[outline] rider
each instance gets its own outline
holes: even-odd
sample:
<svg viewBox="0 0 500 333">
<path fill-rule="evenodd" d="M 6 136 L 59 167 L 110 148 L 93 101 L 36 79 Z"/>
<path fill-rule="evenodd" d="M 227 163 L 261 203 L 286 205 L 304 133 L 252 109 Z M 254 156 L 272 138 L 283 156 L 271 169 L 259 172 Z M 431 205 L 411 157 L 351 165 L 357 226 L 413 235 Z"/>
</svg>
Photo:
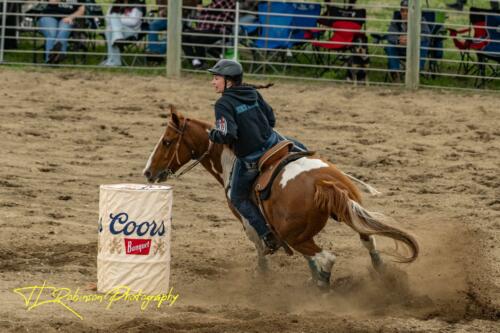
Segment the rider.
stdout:
<svg viewBox="0 0 500 333">
<path fill-rule="evenodd" d="M 210 131 L 209 137 L 212 142 L 229 145 L 236 156 L 236 160 L 233 169 L 231 182 L 230 199 L 232 203 L 238 211 L 249 223 L 255 230 L 267 248 L 264 253 L 272 253 L 279 249 L 280 245 L 274 234 L 270 231 L 260 210 L 251 199 L 252 187 L 259 173 L 257 163 L 260 157 L 270 148 L 279 142 L 280 138 L 273 128 L 275 124 L 275 117 L 273 111 L 254 86 L 243 84 L 243 68 L 237 61 L 222 59 L 215 66 L 208 70 L 213 76 L 211 83 L 217 93 L 223 94 L 215 104 L 216 127 Z"/>
</svg>

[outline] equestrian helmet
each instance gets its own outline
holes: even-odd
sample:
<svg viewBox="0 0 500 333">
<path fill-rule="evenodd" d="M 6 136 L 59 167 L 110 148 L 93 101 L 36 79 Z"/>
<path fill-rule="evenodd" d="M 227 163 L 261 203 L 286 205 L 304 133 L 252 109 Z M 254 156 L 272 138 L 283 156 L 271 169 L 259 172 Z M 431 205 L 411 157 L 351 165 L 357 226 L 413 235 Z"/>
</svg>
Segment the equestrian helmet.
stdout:
<svg viewBox="0 0 500 333">
<path fill-rule="evenodd" d="M 221 59 L 211 68 L 207 70 L 214 75 L 218 75 L 230 78 L 242 76 L 243 74 L 243 70 L 242 66 L 239 62 L 231 60 L 225 59 Z"/>
</svg>

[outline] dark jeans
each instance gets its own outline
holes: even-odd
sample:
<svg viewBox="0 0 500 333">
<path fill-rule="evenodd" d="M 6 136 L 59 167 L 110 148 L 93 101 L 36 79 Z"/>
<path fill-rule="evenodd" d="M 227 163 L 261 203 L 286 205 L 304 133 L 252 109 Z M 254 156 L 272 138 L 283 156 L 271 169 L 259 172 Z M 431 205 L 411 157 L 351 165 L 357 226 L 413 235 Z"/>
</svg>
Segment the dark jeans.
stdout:
<svg viewBox="0 0 500 333">
<path fill-rule="evenodd" d="M 215 57 L 219 57 L 222 51 L 222 48 L 212 48 L 204 46 L 198 46 L 184 45 L 184 43 L 202 44 L 206 44 L 208 45 L 213 44 L 222 39 L 222 35 L 217 31 L 205 31 L 189 30 L 185 30 L 186 33 L 190 33 L 203 34 L 201 35 L 183 35 L 182 37 L 183 49 L 186 56 L 197 58 L 203 58 L 207 56 L 208 49 L 210 49 L 210 53 Z M 217 34 L 220 36 L 210 36 L 207 34 Z"/>
<path fill-rule="evenodd" d="M 294 146 L 291 151 L 294 152 L 304 152 L 308 151 L 308 148 L 301 142 L 294 138 L 287 136 L 289 137 L 282 137 L 282 136 L 279 138 L 289 140 L 293 142 Z"/>
<path fill-rule="evenodd" d="M 406 48 L 399 45 L 387 44 L 389 45 L 385 47 L 385 51 L 388 56 L 388 68 L 391 70 L 400 70 L 400 61 L 406 59 Z M 420 67 L 421 71 L 424 67 L 426 58 L 428 52 L 427 48 L 428 46 L 428 42 L 422 42 L 420 50 Z"/>
<path fill-rule="evenodd" d="M 273 131 L 273 133 L 264 146 L 259 150 L 244 157 L 237 158 L 233 167 L 231 183 L 230 198 L 232 203 L 238 211 L 249 223 L 256 231 L 259 236 L 262 237 L 269 232 L 268 226 L 266 224 L 265 219 L 257 206 L 252 202 L 251 197 L 254 182 L 259 174 L 257 163 L 261 156 L 270 148 L 280 141 L 278 137 Z"/>
</svg>

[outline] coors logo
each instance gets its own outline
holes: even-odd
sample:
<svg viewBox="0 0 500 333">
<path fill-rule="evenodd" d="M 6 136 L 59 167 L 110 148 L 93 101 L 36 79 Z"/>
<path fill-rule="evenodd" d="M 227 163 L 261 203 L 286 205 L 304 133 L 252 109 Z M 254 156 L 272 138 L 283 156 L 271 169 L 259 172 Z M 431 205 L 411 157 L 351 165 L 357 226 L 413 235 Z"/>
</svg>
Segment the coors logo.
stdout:
<svg viewBox="0 0 500 333">
<path fill-rule="evenodd" d="M 112 213 L 109 215 L 110 219 L 109 230 L 111 234 L 117 235 L 118 234 L 123 234 L 126 236 L 134 235 L 141 236 L 163 236 L 165 232 L 164 220 L 158 223 L 154 220 L 150 222 L 148 221 L 137 222 L 129 219 L 129 215 L 125 212 L 121 212 L 117 214 Z"/>
<path fill-rule="evenodd" d="M 149 255 L 151 244 L 151 240 L 149 239 L 138 239 L 124 238 L 125 244 L 126 254 L 137 255 Z"/>
</svg>

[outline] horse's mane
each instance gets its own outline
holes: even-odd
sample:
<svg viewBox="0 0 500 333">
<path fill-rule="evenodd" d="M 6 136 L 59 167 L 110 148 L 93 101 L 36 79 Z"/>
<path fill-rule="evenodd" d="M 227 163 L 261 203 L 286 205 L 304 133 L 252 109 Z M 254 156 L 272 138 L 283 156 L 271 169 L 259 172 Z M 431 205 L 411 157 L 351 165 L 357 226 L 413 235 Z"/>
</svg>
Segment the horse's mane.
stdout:
<svg viewBox="0 0 500 333">
<path fill-rule="evenodd" d="M 211 124 L 202 120 L 201 120 L 194 118 L 185 118 L 187 119 L 191 122 L 195 123 L 202 126 L 203 127 L 207 128 L 211 128 L 212 126 Z"/>
</svg>

